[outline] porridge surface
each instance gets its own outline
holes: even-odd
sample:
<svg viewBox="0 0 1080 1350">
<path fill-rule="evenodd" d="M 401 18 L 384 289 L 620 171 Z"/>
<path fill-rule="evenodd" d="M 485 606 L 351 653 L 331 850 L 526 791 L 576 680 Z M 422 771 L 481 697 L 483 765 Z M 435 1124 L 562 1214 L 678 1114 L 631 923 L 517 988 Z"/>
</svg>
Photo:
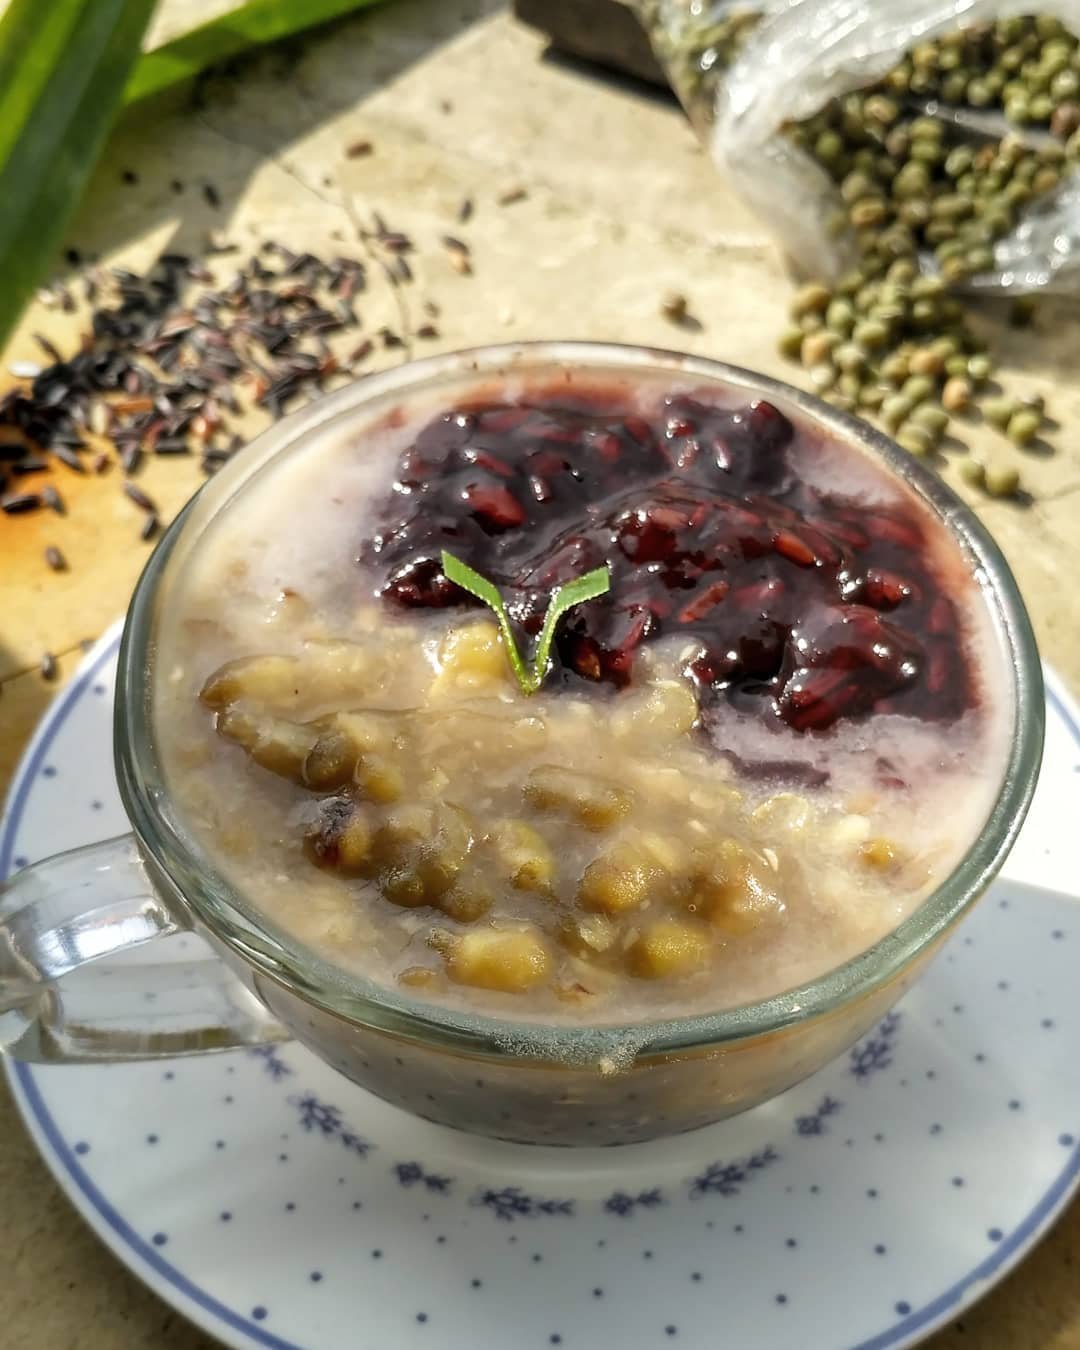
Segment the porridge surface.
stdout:
<svg viewBox="0 0 1080 1350">
<path fill-rule="evenodd" d="M 216 518 L 170 585 L 159 626 L 154 718 L 167 780 L 191 842 L 275 924 L 343 968 L 435 1001 L 535 1018 L 612 1021 L 732 1007 L 803 983 L 862 951 L 908 915 L 964 854 L 996 798 L 1010 726 L 1003 658 L 979 591 L 941 527 L 868 460 L 725 395 L 655 388 L 538 392 L 426 408 L 411 419 L 320 432 L 267 470 Z M 498 583 L 524 639 L 537 628 L 552 587 L 604 560 L 612 569 L 612 591 L 564 619 L 549 680 L 530 698 L 516 684 L 492 615 L 452 589 L 430 561 L 446 546 Z"/>
</svg>

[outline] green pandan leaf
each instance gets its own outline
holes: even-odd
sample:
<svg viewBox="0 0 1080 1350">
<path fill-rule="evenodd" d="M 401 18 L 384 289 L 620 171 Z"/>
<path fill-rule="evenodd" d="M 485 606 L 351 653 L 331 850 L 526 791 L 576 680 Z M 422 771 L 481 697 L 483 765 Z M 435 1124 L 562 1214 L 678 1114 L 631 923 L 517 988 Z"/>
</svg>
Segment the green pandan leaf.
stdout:
<svg viewBox="0 0 1080 1350">
<path fill-rule="evenodd" d="M 137 59 L 155 0 L 12 0 L 0 20 L 0 278 L 0 346 L 6 340 L 34 289 L 51 264 L 112 124 L 127 77 Z"/>
<path fill-rule="evenodd" d="M 535 694 L 541 686 L 548 672 L 551 648 L 558 622 L 572 607 L 609 592 L 611 583 L 610 568 L 605 565 L 556 588 L 552 593 L 537 644 L 532 670 L 528 668 L 518 648 L 503 600 L 496 586 L 454 555 L 443 550 L 441 557 L 443 573 L 449 580 L 485 603 L 496 615 L 511 666 L 523 692 L 527 695 Z"/>
<path fill-rule="evenodd" d="M 381 2 L 377 0 L 249 0 L 232 10 L 180 35 L 145 54 L 132 72 L 124 92 L 124 103 L 129 104 L 196 76 L 208 68 L 240 54 L 253 47 L 290 37 L 309 28 Z"/>
</svg>

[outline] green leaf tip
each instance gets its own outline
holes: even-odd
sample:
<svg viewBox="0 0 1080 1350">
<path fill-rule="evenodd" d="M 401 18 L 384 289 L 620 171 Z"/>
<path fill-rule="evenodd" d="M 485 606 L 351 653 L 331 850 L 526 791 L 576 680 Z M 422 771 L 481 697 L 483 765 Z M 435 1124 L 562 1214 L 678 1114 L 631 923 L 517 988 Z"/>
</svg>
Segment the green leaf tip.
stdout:
<svg viewBox="0 0 1080 1350">
<path fill-rule="evenodd" d="M 503 599 L 495 585 L 457 557 L 444 550 L 441 554 L 442 570 L 447 579 L 486 604 L 495 614 L 511 666 L 524 694 L 531 695 L 538 691 L 547 675 L 556 627 L 563 616 L 573 607 L 607 593 L 611 585 L 610 567 L 604 565 L 556 588 L 552 593 L 537 644 L 532 669 L 528 668 L 518 648 Z"/>
</svg>

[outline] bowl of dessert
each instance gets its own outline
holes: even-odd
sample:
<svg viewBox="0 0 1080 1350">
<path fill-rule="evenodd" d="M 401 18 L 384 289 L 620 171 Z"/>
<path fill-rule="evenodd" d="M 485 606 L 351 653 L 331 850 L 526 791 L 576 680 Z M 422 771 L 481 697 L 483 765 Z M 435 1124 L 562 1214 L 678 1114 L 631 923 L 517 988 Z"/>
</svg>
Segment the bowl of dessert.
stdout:
<svg viewBox="0 0 1080 1350">
<path fill-rule="evenodd" d="M 210 482 L 170 529 L 141 579 L 124 634 L 117 701 L 117 769 L 125 804 L 157 893 L 194 925 L 288 1031 L 351 1079 L 408 1111 L 460 1129 L 526 1142 L 607 1146 L 693 1129 L 772 1098 L 848 1047 L 900 997 L 1001 866 L 1030 802 L 1041 756 L 1043 695 L 1034 639 L 1013 579 L 985 529 L 937 478 L 874 430 L 777 381 L 703 359 L 635 347 L 541 342 L 441 356 L 370 377 L 305 408 L 259 438 Z"/>
</svg>

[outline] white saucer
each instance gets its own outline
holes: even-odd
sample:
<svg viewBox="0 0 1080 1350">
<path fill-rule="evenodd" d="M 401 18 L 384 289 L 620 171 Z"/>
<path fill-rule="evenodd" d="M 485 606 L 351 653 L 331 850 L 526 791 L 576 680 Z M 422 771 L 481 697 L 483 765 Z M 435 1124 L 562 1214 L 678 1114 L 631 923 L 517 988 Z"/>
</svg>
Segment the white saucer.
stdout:
<svg viewBox="0 0 1080 1350">
<path fill-rule="evenodd" d="M 162 1298 L 230 1346 L 314 1350 L 497 1350 L 688 1347 L 823 1350 L 911 1345 L 981 1295 L 1039 1238 L 1070 1196 L 1080 1169 L 1080 1078 L 1074 1067 L 1080 1020 L 1080 901 L 1038 887 L 1068 889 L 1080 869 L 1076 808 L 1080 785 L 1080 714 L 1051 676 L 1046 760 L 1036 802 L 1007 872 L 897 1011 L 854 1051 L 779 1099 L 732 1121 L 678 1139 L 605 1152 L 538 1150 L 468 1138 L 409 1117 L 365 1094 L 297 1047 L 110 1067 L 8 1067 L 9 1079 L 37 1145 L 78 1209 L 117 1255 Z M 125 829 L 111 769 L 111 700 L 118 631 L 95 647 L 38 732 L 14 784 L 0 838 L 0 876 L 40 856 Z"/>
</svg>

